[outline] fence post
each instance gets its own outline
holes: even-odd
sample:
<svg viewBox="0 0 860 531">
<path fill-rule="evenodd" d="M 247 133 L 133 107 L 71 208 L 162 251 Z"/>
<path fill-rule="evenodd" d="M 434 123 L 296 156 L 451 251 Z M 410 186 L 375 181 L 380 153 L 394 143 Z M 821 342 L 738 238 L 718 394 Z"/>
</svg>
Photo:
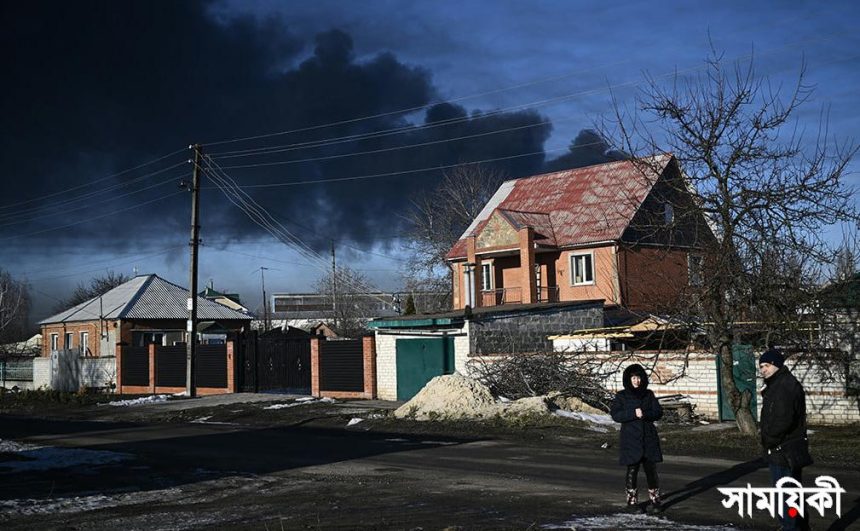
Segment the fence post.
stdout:
<svg viewBox="0 0 860 531">
<path fill-rule="evenodd" d="M 363 361 L 364 379 L 364 393 L 368 399 L 376 399 L 376 370 L 375 335 L 369 335 L 362 338 Z"/>
<path fill-rule="evenodd" d="M 115 356 L 116 372 L 115 376 L 117 392 L 122 396 L 123 392 L 122 385 L 122 372 L 123 346 L 117 344 Z"/>
<path fill-rule="evenodd" d="M 234 341 L 227 341 L 226 344 L 227 380 L 227 389 L 228 393 L 235 393 L 235 371 Z"/>
<path fill-rule="evenodd" d="M 312 396 L 319 397 L 320 396 L 320 378 L 319 369 L 320 365 L 319 361 L 320 351 L 320 342 L 319 338 L 315 337 L 310 339 L 311 359 L 311 372 Z"/>
<path fill-rule="evenodd" d="M 155 343 L 150 343 L 148 346 L 149 368 L 149 384 L 151 394 L 156 394 L 156 368 L 155 364 L 156 356 L 156 347 Z"/>
</svg>

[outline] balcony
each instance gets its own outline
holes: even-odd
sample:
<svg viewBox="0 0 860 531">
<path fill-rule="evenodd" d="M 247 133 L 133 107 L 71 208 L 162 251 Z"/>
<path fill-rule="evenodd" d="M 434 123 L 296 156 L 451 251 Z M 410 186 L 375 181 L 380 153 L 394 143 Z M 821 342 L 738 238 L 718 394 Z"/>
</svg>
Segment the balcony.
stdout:
<svg viewBox="0 0 860 531">
<path fill-rule="evenodd" d="M 523 304 L 523 292 L 521 287 L 512 287 L 492 290 L 485 290 L 481 292 L 481 297 L 482 307 L 510 304 Z M 549 287 L 541 287 L 537 289 L 537 302 L 559 302 L 559 289 L 556 285 Z"/>
<path fill-rule="evenodd" d="M 507 304 L 518 304 L 522 303 L 522 290 L 518 287 L 511 288 L 504 288 L 492 290 L 486 290 L 481 292 L 483 306 L 495 306 Z"/>
<path fill-rule="evenodd" d="M 548 287 L 541 287 L 537 288 L 537 294 L 538 302 L 546 302 L 550 303 L 559 302 L 559 286 L 550 286 Z"/>
</svg>

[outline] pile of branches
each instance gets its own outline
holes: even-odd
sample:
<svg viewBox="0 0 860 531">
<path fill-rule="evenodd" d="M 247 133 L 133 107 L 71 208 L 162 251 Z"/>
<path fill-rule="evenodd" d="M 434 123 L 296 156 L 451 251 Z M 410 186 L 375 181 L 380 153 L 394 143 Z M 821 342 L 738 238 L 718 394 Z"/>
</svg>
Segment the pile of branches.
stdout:
<svg viewBox="0 0 860 531">
<path fill-rule="evenodd" d="M 470 361 L 471 374 L 489 388 L 495 396 L 501 396 L 514 400 L 531 396 L 539 396 L 554 392 L 560 392 L 565 396 L 578 398 L 589 405 L 608 412 L 613 394 L 604 387 L 603 382 L 605 376 L 600 365 L 589 363 L 585 357 L 580 358 L 563 352 L 548 352 L 521 353 L 489 358 L 480 358 Z"/>
</svg>

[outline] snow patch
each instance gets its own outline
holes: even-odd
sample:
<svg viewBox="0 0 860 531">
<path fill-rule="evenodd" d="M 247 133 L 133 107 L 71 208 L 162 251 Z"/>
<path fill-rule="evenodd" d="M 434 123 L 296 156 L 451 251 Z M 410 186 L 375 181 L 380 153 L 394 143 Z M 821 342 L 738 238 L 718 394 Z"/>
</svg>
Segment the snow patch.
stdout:
<svg viewBox="0 0 860 531">
<path fill-rule="evenodd" d="M 365 419 L 359 418 L 351 418 L 348 423 L 347 426 L 352 426 L 357 424 L 363 421 Z"/>
<path fill-rule="evenodd" d="M 318 399 L 314 397 L 303 397 L 288 403 L 275 404 L 268 406 L 266 406 L 262 409 L 273 410 L 289 408 L 304 405 L 316 403 L 336 403 L 334 399 L 326 397 Z"/>
<path fill-rule="evenodd" d="M 26 471 L 39 471 L 80 466 L 96 466 L 113 464 L 132 459 L 133 455 L 117 452 L 91 450 L 76 448 L 68 448 L 32 445 L 0 440 L 0 453 L 16 453 L 16 459 L 5 461 L 0 461 L 0 473 L 12 473 Z"/>
<path fill-rule="evenodd" d="M 106 404 L 98 404 L 101 405 L 105 405 L 117 407 L 127 407 L 148 404 L 161 403 L 165 402 L 169 399 L 169 395 L 153 395 L 135 399 L 123 400 L 110 402 Z"/>
<path fill-rule="evenodd" d="M 614 531 L 619 529 L 632 530 L 701 531 L 726 531 L 736 529 L 730 526 L 698 526 L 680 523 L 659 517 L 641 514 L 626 514 L 620 513 L 611 515 L 574 517 L 573 519 L 560 524 L 547 524 L 540 527 L 544 529 L 574 529 L 578 531 Z"/>
<path fill-rule="evenodd" d="M 8 440 L 4 440 L 0 439 L 0 453 L 12 453 L 35 449 L 40 447 L 35 445 L 23 443 L 19 443 L 14 441 Z"/>
</svg>

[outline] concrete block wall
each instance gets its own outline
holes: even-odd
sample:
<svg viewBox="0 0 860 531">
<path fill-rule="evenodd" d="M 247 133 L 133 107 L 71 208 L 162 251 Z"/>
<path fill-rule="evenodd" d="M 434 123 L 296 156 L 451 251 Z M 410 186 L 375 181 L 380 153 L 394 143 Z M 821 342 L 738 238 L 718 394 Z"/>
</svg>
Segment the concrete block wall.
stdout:
<svg viewBox="0 0 860 531">
<path fill-rule="evenodd" d="M 379 399 L 388 400 L 397 400 L 396 339 L 417 339 L 435 337 L 443 337 L 443 334 L 432 335 L 425 333 L 421 334 L 417 333 L 413 334 L 399 332 L 395 333 L 388 331 L 376 331 L 376 361 L 377 395 Z M 466 363 L 469 357 L 469 340 L 467 334 L 469 323 L 466 323 L 462 331 L 448 335 L 454 338 L 454 351 L 455 370 L 463 374 L 467 374 Z"/>
<path fill-rule="evenodd" d="M 33 359 L 33 385 L 34 389 L 41 389 L 39 388 L 49 389 L 51 386 L 52 361 L 50 357 L 42 357 Z"/>
<path fill-rule="evenodd" d="M 527 312 L 514 312 L 490 315 L 469 321 L 470 329 L 470 351 L 472 355 L 483 356 L 504 353 L 551 351 L 553 346 L 548 337 L 553 335 L 566 334 L 578 330 L 603 326 L 604 315 L 602 301 L 588 305 L 569 307 L 551 308 L 543 311 Z"/>
<path fill-rule="evenodd" d="M 110 384 L 116 384 L 116 358 L 112 356 L 111 357 L 89 358 L 83 358 L 80 360 L 81 364 L 80 377 L 80 387 L 92 387 L 99 388 L 110 387 Z"/>
</svg>

